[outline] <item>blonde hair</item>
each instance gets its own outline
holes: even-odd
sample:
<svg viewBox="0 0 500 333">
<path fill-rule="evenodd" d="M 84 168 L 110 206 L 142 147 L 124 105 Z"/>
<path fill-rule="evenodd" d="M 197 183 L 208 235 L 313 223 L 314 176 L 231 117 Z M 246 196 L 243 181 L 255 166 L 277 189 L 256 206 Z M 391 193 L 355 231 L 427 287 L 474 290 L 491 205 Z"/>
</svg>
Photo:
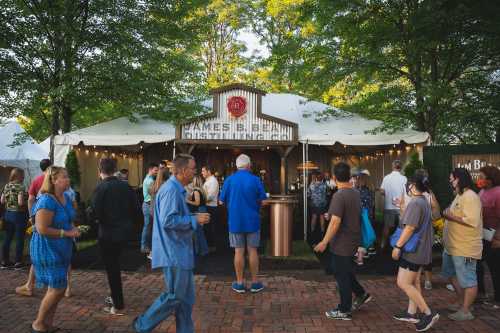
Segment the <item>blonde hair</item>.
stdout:
<svg viewBox="0 0 500 333">
<path fill-rule="evenodd" d="M 167 168 L 163 168 L 158 171 L 155 182 L 151 187 L 149 191 L 151 195 L 155 195 L 159 190 L 162 184 L 168 180 L 169 175 L 169 171 Z"/>
<path fill-rule="evenodd" d="M 46 172 L 42 186 L 40 190 L 40 193 L 46 193 L 55 194 L 55 188 L 54 184 L 57 178 L 61 173 L 66 172 L 66 170 L 64 167 L 50 166 L 51 167 L 47 168 Z"/>
<path fill-rule="evenodd" d="M 195 175 L 192 181 L 193 189 L 199 190 L 204 197 L 206 198 L 207 196 L 205 191 L 203 187 L 203 181 L 201 176 L 199 175 Z"/>
<path fill-rule="evenodd" d="M 9 182 L 18 181 L 18 182 L 22 182 L 24 179 L 24 170 L 23 170 L 19 168 L 13 168 L 10 173 L 9 180 Z"/>
</svg>

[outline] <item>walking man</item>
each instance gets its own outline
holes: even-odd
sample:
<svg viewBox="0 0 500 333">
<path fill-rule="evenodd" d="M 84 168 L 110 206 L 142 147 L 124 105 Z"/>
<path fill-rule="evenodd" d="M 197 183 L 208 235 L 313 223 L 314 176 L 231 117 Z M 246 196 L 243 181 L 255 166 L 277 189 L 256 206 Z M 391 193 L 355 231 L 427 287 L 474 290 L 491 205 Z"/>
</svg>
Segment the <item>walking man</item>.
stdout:
<svg viewBox="0 0 500 333">
<path fill-rule="evenodd" d="M 236 160 L 237 172 L 226 179 L 224 183 L 220 198 L 220 201 L 226 205 L 228 213 L 229 236 L 230 246 L 235 249 L 234 264 L 237 279 L 232 285 L 232 289 L 238 293 L 244 293 L 246 289 L 244 282 L 245 248 L 248 250 L 251 276 L 251 284 L 250 291 L 255 293 L 264 289 L 262 283 L 257 280 L 257 276 L 259 268 L 259 259 L 257 249 L 260 244 L 260 209 L 262 202 L 266 197 L 265 191 L 261 180 L 250 172 L 251 164 L 251 160 L 247 155 L 241 154 Z"/>
<path fill-rule="evenodd" d="M 361 210 L 361 203 L 359 191 L 353 189 L 349 181 L 351 176 L 350 166 L 347 163 L 341 162 L 334 166 L 334 178 L 337 184 L 338 191 L 333 195 L 328 214 L 331 217 L 330 222 L 323 240 L 315 246 L 314 251 L 319 252 L 324 252 L 329 245 L 332 255 L 332 267 L 340 295 L 340 303 L 337 308 L 326 312 L 328 318 L 340 320 L 352 320 L 352 311 L 358 309 L 372 299 L 370 294 L 366 293 L 364 289 L 357 280 L 354 273 L 353 257 L 357 249 L 361 242 L 361 224 L 360 220 Z M 355 296 L 354 302 L 352 299 L 353 292 Z"/>
<path fill-rule="evenodd" d="M 104 263 L 111 292 L 111 298 L 106 298 L 106 302 L 110 305 L 104 308 L 104 311 L 113 315 L 123 315 L 124 304 L 120 266 L 120 255 L 132 231 L 133 217 L 137 215 L 135 209 L 138 208 L 137 198 L 135 193 L 129 185 L 114 175 L 116 171 L 116 161 L 110 158 L 104 158 L 99 161 L 99 170 L 102 181 L 96 188 L 91 199 L 91 205 L 94 216 L 98 223 L 99 228 L 98 233 L 98 242 L 102 259 Z"/>
<path fill-rule="evenodd" d="M 392 172 L 384 177 L 383 181 L 380 188 L 381 194 L 384 195 L 384 224 L 380 247 L 383 250 L 387 244 L 388 239 L 391 229 L 399 224 L 400 208 L 395 205 L 403 196 L 406 192 L 406 188 L 407 178 L 401 174 L 402 164 L 401 160 L 394 160 L 392 163 Z"/>
<path fill-rule="evenodd" d="M 165 287 L 166 291 L 162 293 L 146 311 L 135 319 L 133 323 L 134 330 L 141 333 L 150 332 L 171 314 L 175 312 L 176 322 L 176 331 L 180 333 L 194 332 L 194 326 L 191 316 L 195 298 L 193 270 L 194 266 L 193 245 L 193 234 L 199 225 L 207 224 L 210 220 L 209 214 L 205 213 L 191 214 L 185 200 L 186 196 L 185 186 L 191 182 L 196 171 L 196 164 L 192 155 L 180 154 L 174 158 L 174 173 L 165 184 L 160 187 L 155 199 L 153 234 L 152 268 L 162 268 L 164 275 Z"/>
<path fill-rule="evenodd" d="M 154 182 L 159 169 L 157 164 L 153 163 L 150 163 L 148 169 L 148 173 L 143 182 L 143 194 L 144 202 L 143 200 L 142 210 L 144 218 L 144 223 L 141 238 L 141 252 L 150 255 L 151 249 L 151 223 L 152 217 L 150 211 L 151 198 L 150 189 Z"/>
</svg>

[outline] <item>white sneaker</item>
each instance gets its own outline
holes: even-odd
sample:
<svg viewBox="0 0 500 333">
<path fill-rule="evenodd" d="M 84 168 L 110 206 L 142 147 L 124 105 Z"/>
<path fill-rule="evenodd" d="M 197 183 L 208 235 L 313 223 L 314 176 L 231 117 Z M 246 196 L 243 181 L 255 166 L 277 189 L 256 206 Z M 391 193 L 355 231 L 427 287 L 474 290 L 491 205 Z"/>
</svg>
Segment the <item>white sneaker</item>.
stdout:
<svg viewBox="0 0 500 333">
<path fill-rule="evenodd" d="M 147 259 L 152 260 L 152 253 L 150 252 L 149 254 L 148 252 Z"/>
<path fill-rule="evenodd" d="M 122 310 L 119 310 L 117 309 L 113 306 L 104 307 L 103 310 L 105 312 L 112 315 L 121 316 L 125 315 Z"/>
<path fill-rule="evenodd" d="M 424 288 L 427 290 L 432 290 L 432 282 L 427 280 L 424 283 Z"/>
<path fill-rule="evenodd" d="M 455 290 L 454 286 L 451 284 L 447 284 L 446 286 L 446 290 L 447 289 L 450 291 L 454 292 Z"/>
</svg>

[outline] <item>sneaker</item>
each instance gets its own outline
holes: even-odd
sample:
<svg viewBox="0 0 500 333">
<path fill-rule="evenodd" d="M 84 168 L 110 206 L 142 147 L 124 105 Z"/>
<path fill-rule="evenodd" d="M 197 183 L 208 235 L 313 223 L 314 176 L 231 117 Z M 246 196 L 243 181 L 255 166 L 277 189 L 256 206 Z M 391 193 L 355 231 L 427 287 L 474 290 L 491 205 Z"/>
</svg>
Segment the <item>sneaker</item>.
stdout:
<svg viewBox="0 0 500 333">
<path fill-rule="evenodd" d="M 153 253 L 149 252 L 146 257 L 148 258 L 146 259 L 152 260 L 152 254 Z"/>
<path fill-rule="evenodd" d="M 422 317 L 419 322 L 415 324 L 416 330 L 418 332 L 423 332 L 428 330 L 439 320 L 440 316 L 438 313 L 434 312 L 430 313 L 432 314 L 422 316 Z"/>
<path fill-rule="evenodd" d="M 33 289 L 29 289 L 26 285 L 21 285 L 23 286 L 16 287 L 15 290 L 16 294 L 23 296 L 25 296 L 29 297 L 33 296 Z"/>
<path fill-rule="evenodd" d="M 244 293 L 246 292 L 246 288 L 245 288 L 244 284 L 240 284 L 236 282 L 233 282 L 232 285 L 232 290 L 238 293 Z"/>
<path fill-rule="evenodd" d="M 462 305 L 460 304 L 453 303 L 447 306 L 447 310 L 451 311 L 452 312 L 456 312 L 462 309 Z M 475 309 L 474 305 L 472 305 L 469 307 L 469 311 L 475 311 Z"/>
<path fill-rule="evenodd" d="M 483 302 L 484 305 L 493 309 L 496 310 L 500 309 L 500 302 L 498 301 L 492 300 L 488 300 Z"/>
<path fill-rule="evenodd" d="M 122 310 L 117 309 L 113 306 L 108 306 L 103 308 L 103 311 L 111 315 L 120 316 L 122 316 L 126 314 L 122 312 L 124 311 Z"/>
<path fill-rule="evenodd" d="M 365 293 L 363 296 L 357 297 L 353 300 L 352 309 L 352 311 L 356 311 L 360 309 L 360 307 L 366 304 L 372 300 L 372 296 L 368 293 Z"/>
<path fill-rule="evenodd" d="M 447 289 L 452 292 L 456 291 L 455 290 L 454 286 L 451 284 L 447 284 L 446 286 L 446 290 Z"/>
<path fill-rule="evenodd" d="M 13 267 L 15 271 L 16 270 L 22 270 L 25 266 L 25 264 L 20 262 L 16 262 L 18 263 L 15 263 Z"/>
<path fill-rule="evenodd" d="M 107 296 L 104 301 L 106 305 L 107 304 L 111 306 L 113 306 L 113 301 L 111 296 Z"/>
<path fill-rule="evenodd" d="M 263 284 L 260 282 L 256 282 L 251 284 L 251 289 L 249 290 L 253 293 L 256 293 L 262 291 L 264 288 Z"/>
<path fill-rule="evenodd" d="M 393 315 L 393 318 L 396 320 L 411 323 L 415 324 L 419 322 L 420 320 L 417 316 L 417 314 L 410 314 L 406 310 L 402 311 Z"/>
<path fill-rule="evenodd" d="M 432 282 L 427 280 L 424 283 L 424 289 L 428 290 L 432 290 Z"/>
<path fill-rule="evenodd" d="M 10 262 L 2 262 L 0 265 L 0 269 L 8 269 L 13 268 L 13 264 Z"/>
<path fill-rule="evenodd" d="M 377 253 L 375 248 L 369 248 L 368 251 L 368 255 L 372 256 L 376 254 Z"/>
<path fill-rule="evenodd" d="M 337 309 L 335 309 L 325 312 L 326 317 L 330 319 L 340 320 L 351 321 L 352 319 L 352 314 L 348 312 L 343 312 Z"/>
<path fill-rule="evenodd" d="M 475 318 L 472 314 L 471 312 L 465 313 L 461 309 L 456 312 L 449 315 L 448 316 L 449 319 L 456 321 L 465 321 L 472 320 Z"/>
</svg>

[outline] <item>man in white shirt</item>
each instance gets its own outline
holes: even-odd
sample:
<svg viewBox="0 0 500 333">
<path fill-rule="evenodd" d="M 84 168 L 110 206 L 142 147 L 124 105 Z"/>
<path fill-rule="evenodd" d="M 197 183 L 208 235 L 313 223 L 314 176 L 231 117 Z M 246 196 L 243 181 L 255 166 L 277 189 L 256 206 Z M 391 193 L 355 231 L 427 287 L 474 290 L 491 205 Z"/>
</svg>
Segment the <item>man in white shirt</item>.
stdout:
<svg viewBox="0 0 500 333">
<path fill-rule="evenodd" d="M 203 166 L 201 170 L 201 174 L 205 180 L 203 187 L 207 196 L 206 201 L 207 211 L 211 217 L 211 223 L 206 225 L 206 228 L 204 228 L 205 234 L 209 247 L 213 248 L 216 244 L 216 240 L 223 236 L 215 233 L 220 229 L 218 221 L 218 216 L 217 211 L 219 191 L 219 184 L 216 178 L 213 174 L 213 169 L 209 166 Z"/>
<path fill-rule="evenodd" d="M 384 227 L 380 245 L 381 249 L 385 248 L 390 232 L 393 227 L 398 225 L 399 221 L 400 208 L 394 204 L 406 193 L 406 188 L 407 178 L 401 174 L 402 164 L 401 160 L 394 160 L 392 163 L 392 172 L 384 177 L 380 190 L 382 195 L 384 195 Z"/>
</svg>

